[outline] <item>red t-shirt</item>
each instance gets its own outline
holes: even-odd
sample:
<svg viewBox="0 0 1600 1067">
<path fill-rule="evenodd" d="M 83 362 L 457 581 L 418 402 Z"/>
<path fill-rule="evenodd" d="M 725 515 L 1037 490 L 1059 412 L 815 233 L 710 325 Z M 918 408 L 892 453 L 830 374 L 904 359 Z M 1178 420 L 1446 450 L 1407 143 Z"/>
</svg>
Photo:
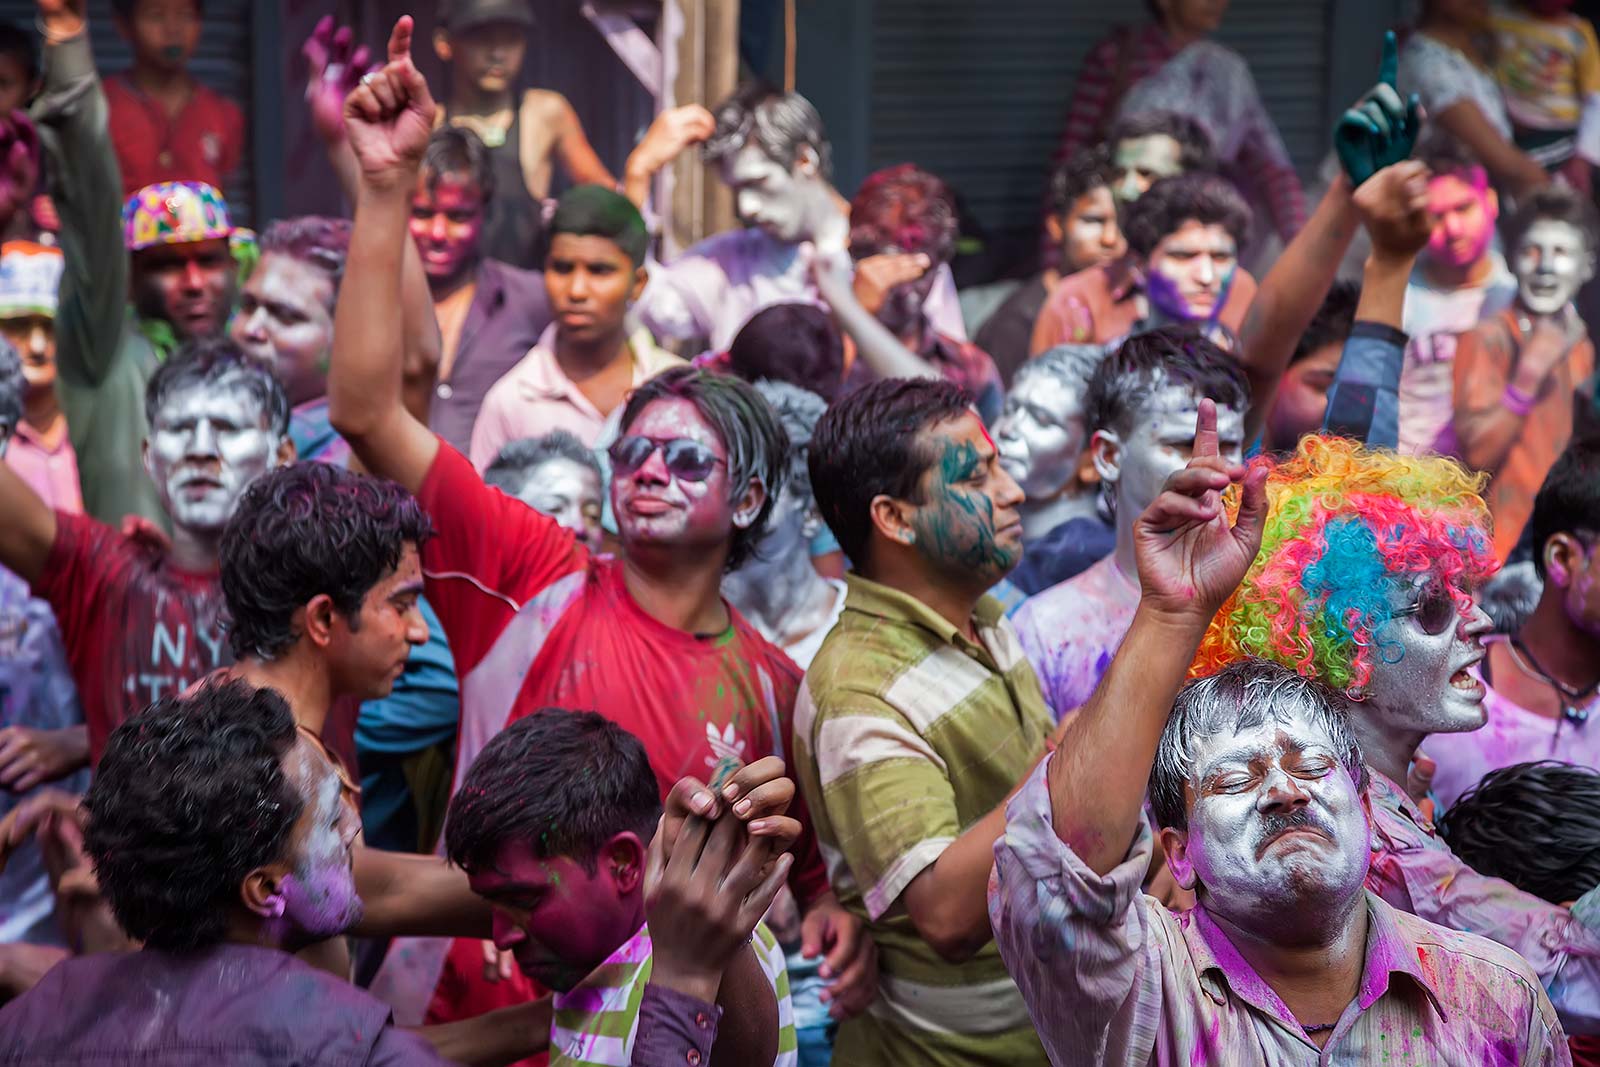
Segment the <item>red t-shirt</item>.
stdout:
<svg viewBox="0 0 1600 1067">
<path fill-rule="evenodd" d="M 195 82 L 190 99 L 178 116 L 169 118 L 163 106 L 133 86 L 124 74 L 105 78 L 103 84 L 109 112 L 111 138 L 123 179 L 124 198 L 148 185 L 166 181 L 202 181 L 226 192 L 225 184 L 241 163 L 244 135 L 243 113 L 234 102 Z"/>
<path fill-rule="evenodd" d="M 422 550 L 426 595 L 442 622 L 464 690 L 458 781 L 475 755 L 473 717 L 487 714 L 473 703 L 470 678 L 522 607 L 544 594 L 551 604 L 520 637 L 543 643 L 523 678 L 506 683 L 518 687 L 507 722 L 550 706 L 598 712 L 637 735 L 645 747 L 663 794 L 686 773 L 704 778 L 724 753 L 747 762 L 771 754 L 786 755 L 801 670 L 730 607 L 732 625 L 724 634 L 704 639 L 667 626 L 646 614 L 626 590 L 620 560 L 592 556 L 571 533 L 518 500 L 486 485 L 467 459 L 441 439 L 439 453 L 417 496 L 439 532 Z M 478 942 L 456 943 L 427 1012 L 430 1023 L 466 1018 L 516 1000 L 519 993 L 483 982 Z M 828 888 L 827 875 L 799 797 L 789 812 L 805 825 L 790 883 L 805 904 Z M 564 579 L 581 584 L 568 595 L 548 596 Z"/>
<path fill-rule="evenodd" d="M 234 661 L 221 620 L 223 602 L 218 573 L 196 574 L 173 567 L 165 550 L 150 542 L 126 536 L 87 516 L 56 512 L 57 534 L 34 594 L 51 603 L 59 623 L 88 726 L 91 765 L 97 764 L 110 731 L 124 720 L 160 697 L 178 695 L 214 670 Z"/>
</svg>

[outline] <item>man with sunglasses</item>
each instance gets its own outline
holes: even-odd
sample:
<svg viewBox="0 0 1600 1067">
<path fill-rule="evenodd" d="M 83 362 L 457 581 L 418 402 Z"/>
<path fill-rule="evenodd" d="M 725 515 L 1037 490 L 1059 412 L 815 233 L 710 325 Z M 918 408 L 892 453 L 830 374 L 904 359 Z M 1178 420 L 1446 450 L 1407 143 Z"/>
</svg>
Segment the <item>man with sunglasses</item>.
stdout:
<svg viewBox="0 0 1600 1067">
<path fill-rule="evenodd" d="M 1536 569 L 1544 584 L 1532 614 L 1513 636 L 1493 635 L 1485 639 L 1486 655 L 1476 672 L 1486 686 L 1487 727 L 1474 733 L 1431 736 L 1422 747 L 1437 765 L 1431 788 L 1446 809 L 1489 772 L 1515 763 L 1555 759 L 1600 770 L 1600 547 L 1600 441 L 1571 443 L 1551 469 L 1535 499 L 1529 525 Z"/>
<path fill-rule="evenodd" d="M 625 404 L 612 457 L 611 501 L 622 541 L 620 557 L 596 557 L 553 521 L 486 485 L 470 463 L 413 417 L 401 403 L 399 289 L 409 196 L 432 124 L 434 104 L 409 55 L 411 20 L 402 17 L 390 42 L 390 62 L 350 95 L 345 122 L 361 171 L 356 217 L 337 315 L 329 390 L 331 419 L 369 470 L 413 491 L 438 532 L 421 550 L 425 589 L 449 639 L 460 679 L 462 711 L 457 760 L 462 770 L 506 724 L 548 706 L 595 709 L 641 738 L 664 794 L 685 773 L 705 777 L 725 757 L 746 762 L 784 750 L 799 676 L 794 664 L 727 605 L 719 593 L 722 574 L 748 556 L 760 537 L 786 470 L 788 441 L 766 403 L 744 382 L 677 367 L 639 386 Z M 812 836 L 806 833 L 790 883 L 805 912 L 806 934 L 825 946 L 837 1004 L 862 1007 L 872 994 L 872 949 L 833 898 Z M 405 1022 L 419 1016 L 438 979 L 443 954 L 417 946 L 393 955 L 378 983 Z"/>
<path fill-rule="evenodd" d="M 1600 930 L 1586 924 L 1585 916 L 1600 914 L 1600 894 L 1568 911 L 1473 870 L 1453 854 L 1404 784 L 1425 737 L 1478 731 L 1485 725 L 1485 688 L 1475 673 L 1491 623 L 1474 598 L 1474 590 L 1496 567 L 1481 479 L 1450 459 L 1371 451 L 1343 438 L 1308 436 L 1281 465 L 1266 458 L 1269 510 L 1262 546 L 1240 586 L 1218 610 L 1197 655 L 1192 673 L 1210 675 L 1245 657 L 1270 658 L 1333 689 L 1367 765 L 1372 857 L 1365 884 L 1388 903 L 1436 924 L 1488 937 L 1521 953 L 1539 975 L 1568 1033 L 1600 1033 Z"/>
</svg>

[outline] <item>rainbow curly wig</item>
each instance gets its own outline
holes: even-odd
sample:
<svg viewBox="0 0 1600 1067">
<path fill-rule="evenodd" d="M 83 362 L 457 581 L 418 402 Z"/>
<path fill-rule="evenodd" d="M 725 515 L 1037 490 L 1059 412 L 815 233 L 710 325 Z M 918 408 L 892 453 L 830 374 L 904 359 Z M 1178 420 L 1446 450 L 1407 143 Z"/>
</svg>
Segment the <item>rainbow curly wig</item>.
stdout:
<svg viewBox="0 0 1600 1067">
<path fill-rule="evenodd" d="M 1447 458 L 1406 456 L 1386 451 L 1370 451 L 1349 439 L 1311 435 L 1303 438 L 1295 454 L 1281 463 L 1258 457 L 1251 465 L 1271 467 L 1266 486 L 1270 509 L 1260 551 L 1242 583 L 1214 617 L 1191 671 L 1197 676 L 1214 674 L 1243 656 L 1273 660 L 1346 693 L 1367 683 L 1376 659 L 1391 663 L 1401 655 L 1375 636 L 1393 616 L 1392 593 L 1424 573 L 1444 580 L 1465 609 L 1471 587 L 1496 570 L 1486 505 L 1480 494 L 1485 479 Z M 1230 493 L 1229 511 L 1237 508 L 1237 490 Z"/>
</svg>

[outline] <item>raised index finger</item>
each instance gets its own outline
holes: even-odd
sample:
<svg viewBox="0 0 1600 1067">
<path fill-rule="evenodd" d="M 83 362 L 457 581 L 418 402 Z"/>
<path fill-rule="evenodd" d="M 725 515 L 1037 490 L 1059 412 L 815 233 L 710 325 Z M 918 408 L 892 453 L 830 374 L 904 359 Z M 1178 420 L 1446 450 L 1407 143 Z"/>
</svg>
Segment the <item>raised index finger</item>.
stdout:
<svg viewBox="0 0 1600 1067">
<path fill-rule="evenodd" d="M 414 24 L 410 15 L 402 15 L 395 24 L 388 43 L 388 59 L 391 63 L 408 58 L 410 55 Z"/>
<path fill-rule="evenodd" d="M 1379 81 L 1393 88 L 1397 88 L 1398 47 L 1395 33 L 1391 30 L 1385 32 Z"/>
<path fill-rule="evenodd" d="M 1199 404 L 1196 430 L 1192 452 L 1193 458 L 1214 457 L 1220 454 L 1218 441 L 1216 403 L 1209 399 L 1202 399 Z"/>
</svg>

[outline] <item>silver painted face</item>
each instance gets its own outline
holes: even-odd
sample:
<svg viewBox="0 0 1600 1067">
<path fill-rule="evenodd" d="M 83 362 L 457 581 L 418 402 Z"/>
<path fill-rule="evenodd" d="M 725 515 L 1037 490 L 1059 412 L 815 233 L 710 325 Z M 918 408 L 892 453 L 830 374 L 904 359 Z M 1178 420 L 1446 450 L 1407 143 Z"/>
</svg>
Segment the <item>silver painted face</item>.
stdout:
<svg viewBox="0 0 1600 1067">
<path fill-rule="evenodd" d="M 1016 480 L 1031 501 L 1046 501 L 1058 495 L 1073 481 L 1086 441 L 1081 396 L 1058 375 L 1034 372 L 1015 384 L 1007 399 L 994 435 L 1002 466 Z"/>
<path fill-rule="evenodd" d="M 1530 226 L 1516 249 L 1513 266 L 1518 282 L 1521 303 L 1531 313 L 1542 316 L 1553 315 L 1567 306 L 1581 287 L 1595 274 L 1595 259 L 1581 230 L 1568 223 L 1555 220 L 1538 220 Z"/>
<path fill-rule="evenodd" d="M 547 460 L 531 471 L 526 483 L 518 494 L 518 498 L 535 510 L 556 520 L 559 525 L 577 535 L 580 541 L 592 548 L 599 547 L 601 534 L 602 490 L 599 477 L 595 471 L 572 460 L 559 456 Z"/>
<path fill-rule="evenodd" d="M 1360 892 L 1369 862 L 1369 829 L 1357 785 L 1326 732 L 1300 713 L 1281 723 L 1270 717 L 1255 729 L 1203 737 L 1194 754 L 1193 795 L 1183 856 L 1172 863 L 1179 883 L 1202 885 L 1205 905 L 1249 930 L 1268 934 L 1299 901 L 1349 898 Z"/>
<path fill-rule="evenodd" d="M 1484 685 L 1469 674 L 1469 668 L 1484 657 L 1481 637 L 1492 625 L 1475 601 L 1467 612 L 1454 611 L 1442 633 L 1428 635 L 1417 614 L 1395 618 L 1384 624 L 1374 635 L 1377 653 L 1362 702 L 1355 712 L 1382 731 L 1408 734 L 1464 732 L 1479 729 L 1487 720 Z M 1396 608 L 1404 608 L 1436 583 L 1423 574 L 1403 591 L 1392 595 Z"/>
<path fill-rule="evenodd" d="M 1123 441 L 1112 431 L 1100 431 L 1105 436 L 1121 442 L 1115 464 L 1106 463 L 1097 454 L 1097 467 L 1103 480 L 1115 485 L 1118 520 L 1131 522 L 1156 499 L 1170 476 L 1187 465 L 1192 456 L 1192 445 L 1198 418 L 1198 397 L 1192 388 L 1182 385 L 1165 385 L 1154 392 L 1142 407 L 1136 428 Z M 1230 464 L 1242 461 L 1243 413 L 1234 407 L 1217 406 L 1219 452 Z"/>
<path fill-rule="evenodd" d="M 745 222 L 761 229 L 777 240 L 792 243 L 808 239 L 815 233 L 819 222 L 832 210 L 831 194 L 827 183 L 818 177 L 804 172 L 798 167 L 792 170 L 767 156 L 757 144 L 749 143 L 721 164 L 722 178 L 734 194 L 736 214 Z"/>
<path fill-rule="evenodd" d="M 192 385 L 170 393 L 157 413 L 146 443 L 145 465 L 177 527 L 197 532 L 218 534 L 228 521 L 241 493 L 251 482 L 273 466 L 281 439 L 266 427 L 261 405 L 242 382 L 225 380 L 216 383 Z"/>
</svg>

